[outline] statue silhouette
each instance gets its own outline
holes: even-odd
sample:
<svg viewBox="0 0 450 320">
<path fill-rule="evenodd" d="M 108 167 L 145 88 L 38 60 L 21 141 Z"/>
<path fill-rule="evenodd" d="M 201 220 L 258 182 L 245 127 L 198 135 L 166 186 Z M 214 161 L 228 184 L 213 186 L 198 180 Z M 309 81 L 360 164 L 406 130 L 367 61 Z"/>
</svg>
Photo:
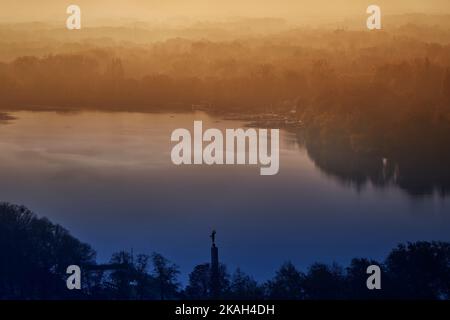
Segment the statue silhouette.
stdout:
<svg viewBox="0 0 450 320">
<path fill-rule="evenodd" d="M 217 231 L 213 230 L 210 236 L 212 240 L 212 246 L 215 247 L 215 240 L 216 232 Z"/>
</svg>

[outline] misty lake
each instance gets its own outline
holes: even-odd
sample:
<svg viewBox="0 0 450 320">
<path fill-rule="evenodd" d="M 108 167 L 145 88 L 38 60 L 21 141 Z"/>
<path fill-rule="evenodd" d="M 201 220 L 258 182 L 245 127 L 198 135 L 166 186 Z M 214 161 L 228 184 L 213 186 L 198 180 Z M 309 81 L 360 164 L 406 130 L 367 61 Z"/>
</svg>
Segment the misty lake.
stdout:
<svg viewBox="0 0 450 320">
<path fill-rule="evenodd" d="M 280 130 L 280 172 L 274 176 L 260 176 L 258 166 L 174 166 L 169 156 L 173 145 L 170 140 L 171 132 L 177 128 L 192 128 L 193 120 L 203 120 L 204 126 L 222 129 L 244 127 L 244 122 L 219 119 L 203 113 L 166 113 L 162 114 L 89 112 L 64 113 L 23 111 L 9 113 L 16 119 L 0 124 L 0 200 L 25 205 L 36 213 L 62 225 L 83 242 L 90 243 L 98 253 L 98 262 L 107 262 L 114 251 L 133 249 L 134 253 L 159 252 L 180 266 L 183 281 L 196 264 L 209 261 L 210 231 L 216 228 L 220 259 L 232 271 L 238 266 L 258 280 L 269 279 L 283 262 L 290 260 L 303 270 L 314 261 L 348 263 L 353 256 L 381 259 L 400 242 L 423 240 L 450 241 L 450 198 L 443 196 L 412 197 L 393 184 L 377 187 L 369 183 L 358 189 L 326 173 L 315 164 L 294 133 Z"/>
</svg>

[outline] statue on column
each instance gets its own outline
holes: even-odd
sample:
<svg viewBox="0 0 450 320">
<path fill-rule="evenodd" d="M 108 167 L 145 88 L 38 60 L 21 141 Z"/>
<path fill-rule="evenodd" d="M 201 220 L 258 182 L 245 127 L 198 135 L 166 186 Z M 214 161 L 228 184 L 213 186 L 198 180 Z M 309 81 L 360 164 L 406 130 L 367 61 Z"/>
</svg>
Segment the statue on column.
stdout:
<svg viewBox="0 0 450 320">
<path fill-rule="evenodd" d="M 217 231 L 213 230 L 210 236 L 212 240 L 212 246 L 215 247 L 215 240 L 216 232 Z"/>
</svg>

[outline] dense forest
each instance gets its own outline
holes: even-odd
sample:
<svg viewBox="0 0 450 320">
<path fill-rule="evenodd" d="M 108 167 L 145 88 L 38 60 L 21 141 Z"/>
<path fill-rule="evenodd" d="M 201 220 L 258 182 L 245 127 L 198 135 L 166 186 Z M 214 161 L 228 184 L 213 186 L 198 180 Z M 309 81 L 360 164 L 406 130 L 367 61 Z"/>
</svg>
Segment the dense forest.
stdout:
<svg viewBox="0 0 450 320">
<path fill-rule="evenodd" d="M 444 196 L 450 191 L 450 169 L 445 164 L 450 162 L 450 31 L 447 16 L 404 15 L 386 18 L 384 30 L 372 32 L 338 25 L 333 27 L 292 27 L 281 19 L 245 19 L 219 23 L 199 23 L 183 28 L 150 27 L 138 22 L 129 26 L 88 28 L 72 33 L 44 24 L 0 25 L 0 110 L 59 110 L 78 109 L 119 110 L 152 112 L 201 109 L 215 114 L 258 115 L 283 119 L 281 123 L 301 125 L 300 138 L 307 145 L 309 154 L 320 168 L 343 181 L 360 187 L 369 181 L 376 185 L 396 184 L 413 196 L 437 193 Z M 265 126 L 281 124 L 266 122 Z"/>
<path fill-rule="evenodd" d="M 194 105 L 203 105 L 217 112 L 289 112 L 295 109 L 301 119 L 308 120 L 314 115 L 332 112 L 341 116 L 357 117 L 361 127 L 373 116 L 405 121 L 404 117 L 428 117 L 435 122 L 448 121 L 448 106 L 450 99 L 450 32 L 446 29 L 438 30 L 443 42 L 430 42 L 430 38 L 421 38 L 416 35 L 417 27 L 411 26 L 411 34 L 399 30 L 372 32 L 351 30 L 293 29 L 278 33 L 225 41 L 208 38 L 194 39 L 176 37 L 157 42 L 140 43 L 112 41 L 105 43 L 101 41 L 102 30 L 98 31 L 99 44 L 92 40 L 80 40 L 76 42 L 44 42 L 39 55 L 24 54 L 35 51 L 28 47 L 37 45 L 34 41 L 17 43 L 15 38 L 2 40 L 3 61 L 0 65 L 1 104 L 3 108 L 81 108 L 138 110 L 151 111 L 172 108 L 190 109 Z M 12 50 L 23 55 L 5 54 Z M 435 31 L 425 26 L 429 32 Z M 132 34 L 133 30 L 124 29 Z"/>
<path fill-rule="evenodd" d="M 2 255 L 0 262 L 0 299 L 149 299 L 153 300 L 168 299 L 186 299 L 190 300 L 211 298 L 210 272 L 210 263 L 202 263 L 194 267 L 185 286 L 178 281 L 179 271 L 177 266 L 158 253 L 136 255 L 122 250 L 113 254 L 108 264 L 97 264 L 95 251 L 88 245 L 75 238 L 64 228 L 36 215 L 25 207 L 4 203 L 0 203 L 0 248 Z M 219 299 L 286 299 L 290 300 L 339 299 L 448 299 L 450 295 L 450 244 L 439 242 L 419 242 L 399 245 L 391 251 L 383 263 L 364 258 L 354 258 L 346 268 L 336 264 L 313 263 L 305 272 L 297 269 L 292 263 L 286 262 L 276 271 L 273 278 L 263 283 L 259 283 L 239 269 L 229 275 L 225 263 L 220 266 L 220 292 Z M 82 290 L 67 290 L 66 285 L 66 267 L 75 264 L 79 265 L 82 270 Z M 366 286 L 367 275 L 366 268 L 374 263 L 382 267 L 382 290 L 368 290 Z"/>
</svg>

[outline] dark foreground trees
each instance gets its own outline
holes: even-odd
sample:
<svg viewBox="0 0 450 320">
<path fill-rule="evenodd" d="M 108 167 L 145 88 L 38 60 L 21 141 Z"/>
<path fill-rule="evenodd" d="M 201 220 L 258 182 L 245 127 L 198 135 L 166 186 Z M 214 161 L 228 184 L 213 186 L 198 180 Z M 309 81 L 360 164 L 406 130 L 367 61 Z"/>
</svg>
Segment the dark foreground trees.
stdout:
<svg viewBox="0 0 450 320">
<path fill-rule="evenodd" d="M 81 242 L 69 234 L 67 230 L 43 218 L 39 218 L 25 207 L 0 202 L 0 299 L 149 299 L 153 300 L 168 299 L 209 299 L 211 295 L 210 267 L 208 263 L 197 265 L 190 274 L 187 286 L 183 289 L 177 279 L 179 272 L 178 267 L 160 254 L 134 256 L 130 253 L 122 251 L 114 254 L 108 264 L 95 264 L 95 253 L 90 246 Z M 221 265 L 219 274 L 220 292 L 219 299 L 258 299 L 292 300 L 309 299 L 319 300 L 362 299 L 450 299 L 450 244 L 439 242 L 417 242 L 400 245 L 391 252 L 383 263 L 362 258 L 353 259 L 347 269 L 335 264 L 330 265 L 319 263 L 313 263 L 305 273 L 299 270 L 290 262 L 283 264 L 272 279 L 264 283 L 260 284 L 239 269 L 230 276 L 225 265 Z M 83 271 L 82 290 L 67 290 L 66 285 L 66 267 L 72 264 L 80 265 Z M 366 286 L 367 274 L 367 267 L 374 264 L 381 266 L 382 290 L 368 290 Z"/>
<path fill-rule="evenodd" d="M 93 263 L 95 259 L 95 253 L 89 245 L 82 243 L 70 235 L 68 231 L 44 218 L 39 218 L 26 207 L 0 203 L 0 298 L 5 299 L 64 298 L 75 294 L 66 289 L 65 281 L 61 281 L 65 278 L 67 266 L 73 264 L 84 265 Z"/>
</svg>

